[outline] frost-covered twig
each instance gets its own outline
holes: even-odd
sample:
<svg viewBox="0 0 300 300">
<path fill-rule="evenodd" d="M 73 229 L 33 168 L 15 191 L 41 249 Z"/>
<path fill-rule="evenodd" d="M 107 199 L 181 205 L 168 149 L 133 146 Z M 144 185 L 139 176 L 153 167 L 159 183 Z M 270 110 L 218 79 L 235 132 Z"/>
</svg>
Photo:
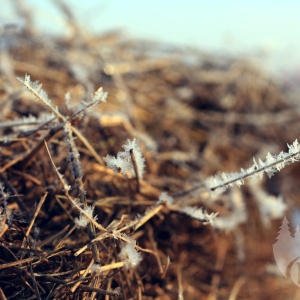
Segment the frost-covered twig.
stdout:
<svg viewBox="0 0 300 300">
<path fill-rule="evenodd" d="M 186 214 L 195 219 L 197 219 L 204 223 L 204 224 L 209 223 L 212 225 L 214 225 L 214 220 L 219 213 L 218 212 L 216 213 L 214 212 L 210 213 L 210 214 L 201 207 L 199 208 L 191 206 L 187 206 L 185 207 L 180 211 Z"/>
<path fill-rule="evenodd" d="M 84 213 L 81 212 L 79 218 L 75 218 L 75 223 L 78 227 L 82 227 L 85 228 L 89 224 L 91 219 L 95 220 L 95 221 L 97 220 L 97 216 L 94 216 L 94 208 L 86 205 L 83 209 Z M 77 201 L 73 201 L 72 205 L 73 204 L 74 206 L 74 203 L 80 207 L 81 205 L 82 204 L 75 202 Z"/>
<path fill-rule="evenodd" d="M 168 195 L 166 192 L 162 192 L 159 197 L 159 199 L 157 203 L 158 205 L 162 205 L 164 203 L 171 209 L 184 213 L 189 216 L 200 221 L 204 224 L 208 224 L 214 225 L 214 221 L 216 217 L 217 217 L 219 213 L 214 213 L 216 212 L 209 213 L 201 207 L 189 206 L 177 207 L 174 203 L 174 199 L 173 197 Z"/>
<path fill-rule="evenodd" d="M 258 163 L 253 157 L 254 164 L 246 169 L 241 169 L 241 172 L 237 173 L 223 173 L 219 175 L 213 176 L 209 178 L 205 181 L 205 185 L 209 190 L 214 191 L 218 190 L 220 192 L 224 191 L 230 186 L 234 184 L 238 186 L 243 185 L 246 178 L 258 178 L 262 179 L 264 173 L 268 174 L 269 178 L 273 176 L 274 173 L 280 171 L 286 166 L 292 163 L 299 161 L 300 157 L 300 145 L 297 139 L 291 145 L 287 144 L 289 151 L 285 152 L 281 151 L 278 155 L 272 155 L 268 153 L 265 161 L 260 160 L 260 158 Z"/>
<path fill-rule="evenodd" d="M 13 128 L 15 131 L 15 127 L 18 127 L 18 130 L 20 130 L 24 131 L 30 129 L 31 129 L 31 127 L 35 125 L 39 125 L 50 122 L 54 119 L 54 115 L 52 114 L 40 114 L 42 115 L 38 118 L 32 115 L 30 115 L 27 117 L 20 118 L 16 118 L 12 120 L 1 122 L 0 123 L 0 129 L 5 128 Z"/>
<path fill-rule="evenodd" d="M 31 93 L 39 100 L 50 110 L 62 121 L 64 122 L 66 121 L 66 117 L 59 112 L 57 107 L 54 107 L 46 92 L 42 89 L 42 83 L 41 85 L 38 81 L 32 82 L 30 79 L 30 75 L 26 74 L 24 78 L 25 79 L 18 77 L 17 80 L 23 85 L 24 85 L 27 90 Z"/>
<path fill-rule="evenodd" d="M 63 122 L 67 122 L 68 118 L 60 113 L 57 107 L 53 105 L 46 92 L 42 89 L 42 85 L 38 81 L 32 82 L 29 75 L 26 73 L 24 79 L 17 76 L 17 80 L 32 94 L 39 100 L 51 111 Z M 72 120 L 73 119 L 85 111 L 89 110 L 93 106 L 101 102 L 106 102 L 107 94 L 108 93 L 104 92 L 101 86 L 94 94 L 91 98 L 91 101 L 82 101 L 81 107 L 78 107 L 72 116 Z M 66 96 L 66 102 L 70 101 L 70 96 L 68 93 Z"/>
<path fill-rule="evenodd" d="M 76 117 L 80 115 L 86 111 L 88 111 L 94 106 L 100 103 L 101 102 L 106 102 L 107 98 L 107 92 L 104 92 L 102 87 L 100 87 L 91 97 L 91 101 L 86 101 L 82 100 L 80 105 L 76 108 L 72 117 L 72 118 Z M 66 98 L 66 101 L 67 107 L 70 107 L 70 104 L 68 104 L 70 101 L 70 96 L 68 93 L 65 98 Z"/>
</svg>

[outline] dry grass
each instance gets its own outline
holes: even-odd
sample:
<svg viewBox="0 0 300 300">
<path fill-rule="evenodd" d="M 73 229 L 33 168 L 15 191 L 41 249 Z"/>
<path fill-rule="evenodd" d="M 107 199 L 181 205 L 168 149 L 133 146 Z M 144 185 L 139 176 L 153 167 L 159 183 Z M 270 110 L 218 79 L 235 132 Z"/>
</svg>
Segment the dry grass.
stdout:
<svg viewBox="0 0 300 300">
<path fill-rule="evenodd" d="M 298 288 L 278 274 L 270 272 L 270 265 L 274 264 L 272 249 L 280 222 L 272 222 L 268 228 L 264 226 L 252 194 L 247 186 L 224 194 L 213 204 L 199 192 L 183 193 L 201 182 L 208 176 L 221 171 L 235 171 L 248 166 L 253 157 L 270 150 L 276 153 L 297 138 L 300 129 L 299 108 L 291 105 L 287 87 L 272 80 L 248 60 L 208 55 L 195 50 L 182 51 L 143 41 L 132 41 L 113 33 L 102 36 L 88 36 L 70 21 L 74 31 L 72 36 L 67 38 L 46 38 L 39 35 L 29 26 L 19 33 L 5 31 L 1 38 L 5 46 L 1 53 L 0 94 L 1 137 L 10 136 L 10 140 L 1 139 L 0 180 L 4 188 L 0 203 L 13 213 L 11 220 L 2 219 L 0 253 L 0 299 L 138 299 L 293 299 L 297 299 Z M 40 81 L 50 97 L 64 115 L 71 115 L 64 103 L 65 93 L 69 91 L 75 104 L 88 97 L 100 86 L 109 93 L 108 102 L 71 119 L 84 176 L 81 184 L 73 178 L 67 162 L 68 147 L 62 127 L 46 124 L 42 127 L 35 123 L 26 129 L 6 122 L 31 115 L 38 117 L 47 109 L 22 90 L 16 78 L 26 73 Z M 246 204 L 248 221 L 231 232 L 222 232 L 162 205 L 147 212 L 144 220 L 133 223 L 136 217 L 155 205 L 162 190 L 174 196 L 176 204 L 203 206 L 210 211 L 219 211 L 221 215 L 231 214 L 225 201 L 235 196 L 242 197 Z M 139 139 L 146 160 L 147 170 L 138 192 L 135 180 L 114 173 L 103 164 L 102 156 L 117 154 L 127 138 Z M 299 167 L 296 163 L 263 184 L 270 194 L 283 194 L 291 210 L 299 205 Z M 86 203 L 95 206 L 95 213 L 105 230 L 91 226 L 87 229 L 79 229 L 73 224 L 77 214 L 69 200 L 80 196 L 80 186 L 84 186 Z M 143 257 L 142 263 L 136 269 L 126 269 L 118 256 L 122 239 L 126 241 L 127 236 L 136 240 Z M 72 187 L 68 196 L 63 191 L 63 186 L 56 173 L 53 163 Z M 102 265 L 100 273 L 91 273 L 91 267 L 95 261 Z"/>
</svg>

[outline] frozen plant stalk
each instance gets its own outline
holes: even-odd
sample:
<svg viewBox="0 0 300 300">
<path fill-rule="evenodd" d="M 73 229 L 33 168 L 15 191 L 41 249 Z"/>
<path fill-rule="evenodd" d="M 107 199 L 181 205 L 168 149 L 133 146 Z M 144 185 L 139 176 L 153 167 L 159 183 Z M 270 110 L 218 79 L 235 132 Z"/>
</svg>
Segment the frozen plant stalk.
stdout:
<svg viewBox="0 0 300 300">
<path fill-rule="evenodd" d="M 268 177 L 271 178 L 275 172 L 281 171 L 284 167 L 292 163 L 299 161 L 300 157 L 300 145 L 297 139 L 291 145 L 287 144 L 289 150 L 286 152 L 281 151 L 278 155 L 272 155 L 268 153 L 265 161 L 260 160 L 260 158 L 258 163 L 253 157 L 254 164 L 246 169 L 241 169 L 241 172 L 237 173 L 222 173 L 219 175 L 213 176 L 209 178 L 205 181 L 205 185 L 209 190 L 214 191 L 222 192 L 234 184 L 238 186 L 243 185 L 246 178 L 258 178 L 262 179 L 264 173 L 267 173 Z"/>
</svg>

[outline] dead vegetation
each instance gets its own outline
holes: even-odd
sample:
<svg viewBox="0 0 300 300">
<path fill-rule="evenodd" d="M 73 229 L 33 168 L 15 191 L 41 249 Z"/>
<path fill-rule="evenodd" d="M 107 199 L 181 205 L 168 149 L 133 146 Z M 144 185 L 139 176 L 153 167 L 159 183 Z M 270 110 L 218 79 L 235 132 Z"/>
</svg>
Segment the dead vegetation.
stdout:
<svg viewBox="0 0 300 300">
<path fill-rule="evenodd" d="M 223 171 L 235 171 L 248 166 L 254 156 L 264 155 L 268 150 L 276 154 L 299 136 L 299 110 L 289 98 L 288 87 L 271 79 L 249 60 L 209 55 L 196 50 L 185 51 L 148 42 L 129 40 L 115 33 L 99 36 L 87 36 L 69 15 L 73 34 L 67 37 L 44 37 L 36 33 L 28 15 L 26 25 L 20 32 L 11 27 L 2 31 L 1 40 L 0 101 L 1 159 L 0 170 L 1 194 L 0 293 L 0 299 L 273 299 L 297 299 L 298 288 L 279 274 L 274 263 L 272 248 L 281 220 L 265 222 L 251 188 L 232 189 L 213 201 L 198 188 L 208 176 Z M 103 156 L 117 154 L 128 138 L 139 141 L 146 163 L 146 169 L 143 179 L 116 174 L 104 164 Z M 187 206 L 203 207 L 209 211 L 231 218 L 236 208 L 232 198 L 242 202 L 246 220 L 231 230 L 219 230 L 187 216 L 175 208 Z M 271 195 L 282 194 L 290 209 L 297 208 L 299 200 L 299 167 L 296 163 L 262 184 Z M 25 93 L 16 78 L 24 76 L 26 72 L 43 84 L 43 88 L 58 108 L 56 116 L 49 116 L 49 109 L 29 93 Z M 128 267 L 119 255 L 124 243 L 132 243 L 144 259 L 134 268 Z M 108 93 L 107 102 L 90 108 L 80 106 L 81 101 L 89 99 L 100 86 Z M 87 228 L 76 227 L 76 219 L 84 206 L 94 207 L 92 216 L 98 216 Z M 157 202 L 163 191 L 174 197 L 174 208 Z M 69 156 L 75 148 L 80 153 L 79 162 L 74 162 L 77 155 Z M 64 101 L 68 92 L 70 101 Z"/>
</svg>

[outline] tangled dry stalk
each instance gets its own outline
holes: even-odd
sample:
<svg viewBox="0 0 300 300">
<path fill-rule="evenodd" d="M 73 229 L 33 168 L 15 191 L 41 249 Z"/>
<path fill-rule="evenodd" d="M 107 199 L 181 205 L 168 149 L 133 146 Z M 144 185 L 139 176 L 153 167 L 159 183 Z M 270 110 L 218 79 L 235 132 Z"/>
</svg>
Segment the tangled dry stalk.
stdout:
<svg viewBox="0 0 300 300">
<path fill-rule="evenodd" d="M 275 271 L 272 249 L 280 221 L 269 220 L 268 227 L 264 222 L 252 189 L 246 186 L 242 189 L 233 188 L 212 202 L 208 193 L 198 188 L 208 176 L 223 171 L 235 171 L 250 164 L 252 157 L 268 151 L 278 152 L 297 138 L 300 128 L 299 109 L 290 98 L 288 86 L 274 81 L 248 60 L 209 55 L 195 50 L 185 51 L 143 41 L 129 40 L 115 33 L 99 36 L 88 36 L 70 19 L 73 35 L 66 37 L 44 37 L 36 33 L 27 15 L 28 22 L 21 32 L 4 30 L 1 37 L 0 109 L 1 151 L 0 177 L 1 187 L 0 299 L 255 299 L 291 299 L 297 296 L 297 287 L 289 283 Z M 116 155 L 128 138 L 138 138 L 146 163 L 144 179 L 116 174 L 102 160 L 107 154 Z M 282 195 L 291 210 L 299 205 L 299 165 L 289 167 L 271 179 L 260 184 L 272 195 Z M 235 210 L 235 200 L 243 203 L 244 222 L 226 230 L 218 230 L 182 213 L 180 208 L 186 206 L 204 207 L 210 212 L 216 211 L 229 221 Z M 51 116 L 45 106 L 23 91 L 16 77 L 24 77 L 26 72 L 41 83 L 58 110 Z M 133 245 L 143 259 L 138 266 L 129 266 L 120 256 L 124 243 Z M 81 101 L 88 99 L 100 85 L 108 94 L 107 102 L 97 106 L 80 106 Z M 172 208 L 158 200 L 162 192 L 166 192 L 175 199 Z M 90 220 L 86 229 L 75 225 L 79 213 Z M 92 207 L 92 214 L 86 213 L 85 207 Z M 78 149 L 79 157 L 72 152 Z"/>
</svg>

